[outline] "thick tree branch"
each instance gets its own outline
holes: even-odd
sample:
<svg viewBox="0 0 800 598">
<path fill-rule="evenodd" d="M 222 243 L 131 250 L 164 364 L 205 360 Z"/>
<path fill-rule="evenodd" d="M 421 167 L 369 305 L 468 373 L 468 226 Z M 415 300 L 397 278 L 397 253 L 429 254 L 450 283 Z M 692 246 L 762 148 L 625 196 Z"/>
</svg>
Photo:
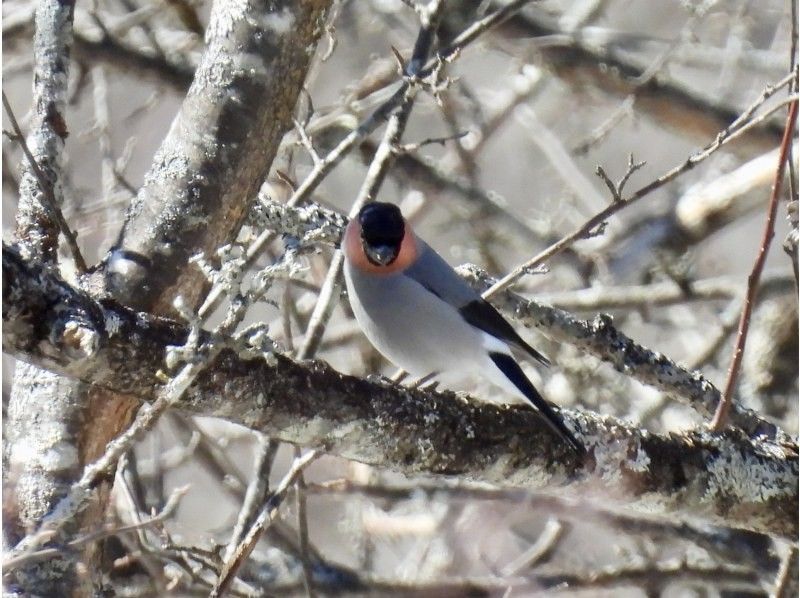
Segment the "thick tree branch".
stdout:
<svg viewBox="0 0 800 598">
<path fill-rule="evenodd" d="M 81 433 L 86 405 L 73 400 L 73 391 L 86 389 L 81 382 L 65 378 L 27 364 L 19 364 L 15 370 L 11 397 L 4 407 L 3 482 L 5 490 L 3 532 L 4 546 L 12 545 L 43 517 L 68 486 L 68 480 L 80 472 Z M 33 102 L 31 132 L 23 147 L 26 158 L 20 180 L 15 234 L 25 255 L 53 265 L 57 263 L 59 230 L 63 231 L 75 255 L 77 270 L 86 269 L 73 235 L 60 210 L 63 204 L 63 150 L 68 131 L 65 117 L 73 30 L 74 1 L 41 0 L 35 3 Z M 69 561 L 29 564 L 15 576 L 15 582 L 28 593 L 40 595 L 67 595 L 65 589 L 85 584 L 92 575 L 80 577 Z M 3 101 L 11 118 L 11 111 L 4 94 Z M 70 524 L 76 528 L 81 524 L 75 521 Z"/>
<path fill-rule="evenodd" d="M 203 274 L 186 266 L 190 257 L 202 251 L 208 255 L 227 241 L 243 220 L 273 160 L 282 136 L 292 127 L 293 111 L 312 56 L 306 49 L 314 46 L 323 29 L 327 0 L 307 0 L 303 2 L 278 2 L 266 14 L 261 3 L 215 2 L 207 33 L 208 45 L 183 104 L 157 154 L 140 193 L 131 204 L 115 250 L 106 258 L 103 275 L 110 291 L 132 305 L 161 313 L 170 312 L 172 298 L 181 293 L 191 306 L 204 286 L 197 283 Z"/>
<path fill-rule="evenodd" d="M 613 419 L 588 413 L 563 412 L 566 422 L 589 448 L 592 459 L 580 464 L 533 412 L 524 408 L 504 408 L 448 394 L 412 390 L 344 375 L 319 362 L 298 363 L 279 355 L 268 361 L 226 350 L 196 379 L 177 406 L 187 412 L 225 418 L 279 439 L 316 448 L 347 458 L 412 474 L 448 474 L 496 484 L 534 488 L 557 484 L 640 509 L 685 517 L 699 517 L 718 524 L 791 537 L 797 533 L 798 469 L 796 444 L 749 439 L 733 431 L 716 436 L 703 432 L 659 436 L 638 430 Z M 189 331 L 174 322 L 134 312 L 111 301 L 96 301 L 37 266 L 24 262 L 12 247 L 3 251 L 4 350 L 19 358 L 149 401 L 160 387 L 156 373 L 161 366 L 166 346 L 183 344 Z"/>
<path fill-rule="evenodd" d="M 491 300 L 497 307 L 527 327 L 534 327 L 554 341 L 568 343 L 601 360 L 641 382 L 657 388 L 697 411 L 706 418 L 711 416 L 719 403 L 720 391 L 699 372 L 689 370 L 662 354 L 642 346 L 615 328 L 609 315 L 599 315 L 591 321 L 582 320 L 563 310 L 529 299 L 508 291 L 503 291 L 494 295 Z M 261 204 L 259 226 L 271 230 L 279 230 L 308 241 L 333 244 L 339 243 L 346 221 L 341 215 L 317 206 L 294 208 L 266 200 Z M 775 437 L 779 432 L 776 426 L 749 410 L 736 406 L 731 420 L 749 435 L 762 434 Z M 480 293 L 496 287 L 497 282 L 475 265 L 459 267 L 460 274 Z"/>
</svg>

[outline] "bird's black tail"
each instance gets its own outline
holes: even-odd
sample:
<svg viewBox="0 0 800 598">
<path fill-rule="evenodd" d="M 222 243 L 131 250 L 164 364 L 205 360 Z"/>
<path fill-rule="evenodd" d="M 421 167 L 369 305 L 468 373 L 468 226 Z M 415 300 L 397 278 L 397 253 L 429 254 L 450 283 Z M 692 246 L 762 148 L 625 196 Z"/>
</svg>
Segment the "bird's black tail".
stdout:
<svg viewBox="0 0 800 598">
<path fill-rule="evenodd" d="M 503 353 L 493 352 L 488 355 L 495 364 L 512 383 L 519 389 L 542 416 L 545 421 L 556 434 L 565 441 L 580 455 L 586 454 L 586 450 L 583 444 L 575 438 L 571 431 L 565 425 L 561 417 L 553 408 L 540 394 L 526 376 L 519 365 L 513 357 Z"/>
</svg>

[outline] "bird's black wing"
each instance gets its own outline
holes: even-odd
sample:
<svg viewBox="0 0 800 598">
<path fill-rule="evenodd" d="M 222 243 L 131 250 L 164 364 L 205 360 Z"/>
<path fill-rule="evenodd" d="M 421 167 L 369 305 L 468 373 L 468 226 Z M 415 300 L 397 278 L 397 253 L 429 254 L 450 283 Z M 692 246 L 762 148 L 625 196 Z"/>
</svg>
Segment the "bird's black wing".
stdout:
<svg viewBox="0 0 800 598">
<path fill-rule="evenodd" d="M 497 311 L 494 307 L 482 298 L 478 298 L 460 307 L 459 312 L 466 321 L 476 327 L 499 339 L 509 343 L 528 353 L 532 357 L 545 366 L 550 366 L 549 360 L 523 340 L 514 329 Z"/>
<path fill-rule="evenodd" d="M 404 274 L 417 282 L 430 292 L 459 311 L 462 317 L 471 325 L 527 353 L 541 364 L 549 366 L 550 361 L 524 341 L 501 315 L 457 274 L 449 264 L 422 240 L 417 237 L 416 241 L 421 251 L 417 262 L 405 270 Z"/>
</svg>

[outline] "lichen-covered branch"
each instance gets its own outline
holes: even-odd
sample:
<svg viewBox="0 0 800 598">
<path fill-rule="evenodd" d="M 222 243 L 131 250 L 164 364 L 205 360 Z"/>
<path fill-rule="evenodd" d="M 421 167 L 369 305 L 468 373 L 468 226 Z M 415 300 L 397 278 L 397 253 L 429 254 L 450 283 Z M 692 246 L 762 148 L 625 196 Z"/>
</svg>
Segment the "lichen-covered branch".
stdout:
<svg viewBox="0 0 800 598">
<path fill-rule="evenodd" d="M 534 326 L 547 337 L 555 341 L 569 343 L 601 360 L 606 362 L 635 379 L 663 391 L 707 417 L 712 416 L 720 399 L 720 391 L 699 372 L 689 370 L 660 353 L 642 346 L 616 328 L 611 317 L 606 314 L 599 314 L 591 321 L 582 320 L 565 311 L 523 297 L 510 291 L 503 291 L 492 298 L 492 302 L 500 309 L 527 327 Z M 766 434 L 771 437 L 782 434 L 775 425 L 761 418 L 750 410 L 737 406 L 731 416 L 731 422 L 750 435 Z M 494 286 L 497 282 L 476 266 L 468 265 L 459 268 L 459 273 L 479 291 L 484 291 Z"/>
<path fill-rule="evenodd" d="M 74 390 L 87 388 L 84 384 L 23 363 L 16 366 L 10 399 L 4 407 L 3 482 L 5 493 L 3 532 L 4 546 L 12 545 L 43 517 L 68 485 L 68 479 L 80 472 L 80 432 L 83 425 L 84 406 L 72 400 Z M 60 211 L 63 204 L 62 173 L 64 143 L 68 133 L 65 115 L 73 29 L 74 3 L 70 1 L 40 0 L 35 9 L 33 100 L 30 134 L 23 144 L 24 158 L 20 180 L 15 235 L 24 254 L 53 266 L 57 263 L 59 231 L 72 235 Z M 31 594 L 54 595 L 59 593 L 63 583 L 73 586 L 81 582 L 69 560 L 56 563 L 32 564 L 21 571 L 15 580 Z M 73 238 L 71 243 L 79 269 L 82 259 Z M 4 94 L 3 99 L 14 129 L 18 129 Z"/>
<path fill-rule="evenodd" d="M 60 209 L 63 202 L 62 181 L 62 151 L 68 134 L 65 113 L 70 54 L 73 38 L 74 3 L 51 0 L 42 0 L 37 3 L 35 14 L 33 103 L 31 132 L 26 143 L 36 164 L 24 160 L 20 182 L 16 235 L 30 255 L 55 262 L 58 246 L 59 224 L 55 211 Z M 43 188 L 44 182 L 49 189 Z"/>
<path fill-rule="evenodd" d="M 207 31 L 207 47 L 184 102 L 157 154 L 141 190 L 129 208 L 118 242 L 104 263 L 105 283 L 115 296 L 122 296 L 129 304 L 162 314 L 171 311 L 171 300 L 179 293 L 192 305 L 203 287 L 197 281 L 203 277 L 196 269 L 186 268 L 190 256 L 203 252 L 210 256 L 217 247 L 226 243 L 244 219 L 271 164 L 282 136 L 291 128 L 294 108 L 308 69 L 318 37 L 323 32 L 328 1 L 276 2 L 267 13 L 260 2 L 215 1 Z"/>
<path fill-rule="evenodd" d="M 529 328 L 533 326 L 553 341 L 568 343 L 597 358 L 608 363 L 635 379 L 663 391 L 707 417 L 713 414 L 720 397 L 719 390 L 698 372 L 689 370 L 662 354 L 643 347 L 614 327 L 610 316 L 600 314 L 591 322 L 580 319 L 565 311 L 504 290 L 491 298 L 494 305 Z M 282 231 L 307 240 L 334 244 L 338 243 L 346 222 L 341 215 L 317 206 L 295 208 L 269 201 L 263 201 L 258 212 L 259 225 L 269 229 Z M 774 425 L 747 409 L 737 407 L 731 421 L 749 434 L 765 433 L 773 437 L 781 432 Z M 476 266 L 468 265 L 459 268 L 459 273 L 480 292 L 493 287 L 497 282 Z"/>
<path fill-rule="evenodd" d="M 715 436 L 705 432 L 664 435 L 649 434 L 611 418 L 583 412 L 563 412 L 566 422 L 589 448 L 590 460 L 581 464 L 550 432 L 533 411 L 523 408 L 504 408 L 447 393 L 425 392 L 345 375 L 320 362 L 299 363 L 278 355 L 271 360 L 224 350 L 190 386 L 177 407 L 192 413 L 220 417 L 260 431 L 277 439 L 317 448 L 343 457 L 412 474 L 447 474 L 496 484 L 534 488 L 561 484 L 563 492 L 578 492 L 651 512 L 700 518 L 719 524 L 790 537 L 797 533 L 798 467 L 796 444 L 751 439 L 732 430 Z M 189 331 L 172 321 L 136 313 L 109 300 L 98 302 L 35 265 L 24 262 L 13 248 L 3 249 L 3 347 L 10 354 L 62 373 L 146 400 L 152 399 L 160 386 L 156 374 L 167 346 L 183 344 Z"/>
</svg>

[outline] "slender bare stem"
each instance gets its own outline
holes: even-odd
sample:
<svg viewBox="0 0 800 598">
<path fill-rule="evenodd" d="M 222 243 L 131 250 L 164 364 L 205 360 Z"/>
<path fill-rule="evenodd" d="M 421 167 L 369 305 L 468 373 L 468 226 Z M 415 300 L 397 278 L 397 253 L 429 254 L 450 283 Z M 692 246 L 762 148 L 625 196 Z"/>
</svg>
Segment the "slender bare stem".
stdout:
<svg viewBox="0 0 800 598">
<path fill-rule="evenodd" d="M 2 102 L 12 127 L 14 135 L 25 155 L 31 169 L 38 182 L 50 210 L 64 236 L 75 263 L 76 270 L 81 274 L 87 272 L 87 265 L 78 246 L 75 233 L 71 230 L 60 209 L 52 185 L 47 179 L 30 151 L 6 96 L 3 91 L 2 96 Z"/>
<path fill-rule="evenodd" d="M 775 221 L 789 148 L 794 137 L 794 130 L 797 117 L 798 102 L 795 98 L 791 104 L 781 145 L 778 163 L 769 203 L 764 231 L 758 253 L 747 283 L 747 290 L 740 320 L 733 354 L 722 396 L 710 425 L 712 431 L 719 432 L 726 425 L 733 401 L 733 395 L 743 358 L 755 296 L 774 232 Z"/>
</svg>

